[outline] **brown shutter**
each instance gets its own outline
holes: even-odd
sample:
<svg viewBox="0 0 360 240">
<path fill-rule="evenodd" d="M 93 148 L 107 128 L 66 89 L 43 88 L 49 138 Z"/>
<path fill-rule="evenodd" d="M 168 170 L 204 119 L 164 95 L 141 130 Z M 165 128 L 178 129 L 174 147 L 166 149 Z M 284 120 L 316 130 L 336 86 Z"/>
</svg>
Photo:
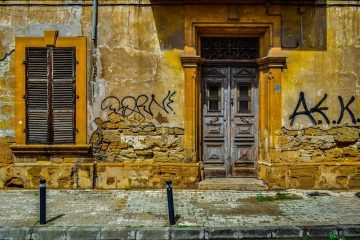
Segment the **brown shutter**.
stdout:
<svg viewBox="0 0 360 240">
<path fill-rule="evenodd" d="M 46 48 L 27 48 L 26 51 L 26 97 L 25 95 L 26 103 L 27 119 L 26 123 L 27 129 L 27 142 L 35 144 L 38 143 L 48 143 L 49 129 L 48 130 L 49 114 L 49 110 L 48 97 L 49 93 L 48 88 L 48 52 Z"/>
<path fill-rule="evenodd" d="M 75 65 L 75 48 L 53 48 L 52 69 L 52 112 L 53 144 L 68 144 L 75 143 Z"/>
</svg>

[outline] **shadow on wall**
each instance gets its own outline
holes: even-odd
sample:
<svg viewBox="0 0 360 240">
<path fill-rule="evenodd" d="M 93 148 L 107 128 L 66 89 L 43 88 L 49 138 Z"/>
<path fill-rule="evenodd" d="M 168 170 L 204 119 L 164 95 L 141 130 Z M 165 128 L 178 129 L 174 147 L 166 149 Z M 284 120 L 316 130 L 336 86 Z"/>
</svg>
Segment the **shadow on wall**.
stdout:
<svg viewBox="0 0 360 240">
<path fill-rule="evenodd" d="M 281 13 L 282 31 L 281 35 L 282 41 L 282 48 L 295 48 L 298 50 L 327 50 L 327 10 L 326 6 L 281 6 Z"/>
<path fill-rule="evenodd" d="M 327 9 L 325 5 L 289 5 L 283 4 L 280 9 L 280 13 L 276 13 L 272 11 L 271 5 L 268 5 L 268 9 L 267 14 L 270 16 L 277 16 L 281 17 L 281 30 L 282 48 L 289 48 L 299 50 L 326 50 L 327 46 Z M 185 26 L 184 22 L 185 14 L 183 4 L 174 2 L 173 5 L 161 5 L 159 0 L 151 0 L 153 14 L 160 43 L 161 49 L 165 50 L 174 48 L 183 49 L 184 45 L 184 30 Z M 259 3 L 259 6 L 265 6 L 265 3 Z"/>
<path fill-rule="evenodd" d="M 152 7 L 153 15 L 160 44 L 161 50 L 178 49 L 184 49 L 184 6 L 180 5 L 153 5 Z"/>
</svg>

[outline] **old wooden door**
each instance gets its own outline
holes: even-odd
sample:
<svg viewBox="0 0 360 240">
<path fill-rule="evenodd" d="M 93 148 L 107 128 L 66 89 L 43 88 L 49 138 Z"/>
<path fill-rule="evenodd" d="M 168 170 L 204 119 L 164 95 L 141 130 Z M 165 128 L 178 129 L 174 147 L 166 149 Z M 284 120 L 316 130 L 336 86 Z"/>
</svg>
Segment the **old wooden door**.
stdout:
<svg viewBox="0 0 360 240">
<path fill-rule="evenodd" d="M 258 71 L 254 59 L 239 60 L 207 59 L 202 68 L 202 94 L 203 98 L 202 102 L 203 146 L 203 157 L 205 177 L 256 177 L 255 165 L 257 157 L 257 131 L 258 83 Z"/>
</svg>

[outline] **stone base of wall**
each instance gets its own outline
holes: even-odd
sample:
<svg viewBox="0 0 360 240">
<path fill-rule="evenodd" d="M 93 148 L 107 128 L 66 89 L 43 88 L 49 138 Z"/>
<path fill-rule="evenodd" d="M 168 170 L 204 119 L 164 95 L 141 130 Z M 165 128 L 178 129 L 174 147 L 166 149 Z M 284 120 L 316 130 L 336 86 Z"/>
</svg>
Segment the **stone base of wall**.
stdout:
<svg viewBox="0 0 360 240">
<path fill-rule="evenodd" d="M 305 189 L 360 189 L 360 163 L 341 165 L 328 163 L 330 164 L 317 164 L 279 165 L 273 165 L 269 166 L 265 165 L 260 165 L 259 170 L 263 180 L 267 183 L 270 189 L 284 189 L 288 188 Z"/>
<path fill-rule="evenodd" d="M 45 161 L 38 161 L 25 163 L 0 164 L 0 188 L 39 188 L 39 179 L 47 179 L 47 188 L 62 189 L 123 189 L 146 188 L 164 188 L 166 180 L 172 180 L 174 187 L 181 188 L 196 188 L 200 178 L 198 163 L 155 163 L 152 161 L 139 161 L 120 163 L 103 163 L 65 162 L 57 163 Z"/>
</svg>

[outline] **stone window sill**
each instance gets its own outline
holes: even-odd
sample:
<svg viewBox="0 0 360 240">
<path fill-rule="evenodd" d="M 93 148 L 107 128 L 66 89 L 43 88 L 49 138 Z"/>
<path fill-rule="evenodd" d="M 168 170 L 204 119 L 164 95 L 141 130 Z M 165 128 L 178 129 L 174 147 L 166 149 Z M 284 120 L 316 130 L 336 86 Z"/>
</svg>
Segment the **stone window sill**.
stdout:
<svg viewBox="0 0 360 240">
<path fill-rule="evenodd" d="M 85 154 L 89 153 L 90 145 L 86 144 L 66 145 L 53 145 L 33 144 L 29 145 L 23 144 L 15 144 L 10 146 L 14 154 L 38 153 L 60 153 L 81 154 Z"/>
</svg>

